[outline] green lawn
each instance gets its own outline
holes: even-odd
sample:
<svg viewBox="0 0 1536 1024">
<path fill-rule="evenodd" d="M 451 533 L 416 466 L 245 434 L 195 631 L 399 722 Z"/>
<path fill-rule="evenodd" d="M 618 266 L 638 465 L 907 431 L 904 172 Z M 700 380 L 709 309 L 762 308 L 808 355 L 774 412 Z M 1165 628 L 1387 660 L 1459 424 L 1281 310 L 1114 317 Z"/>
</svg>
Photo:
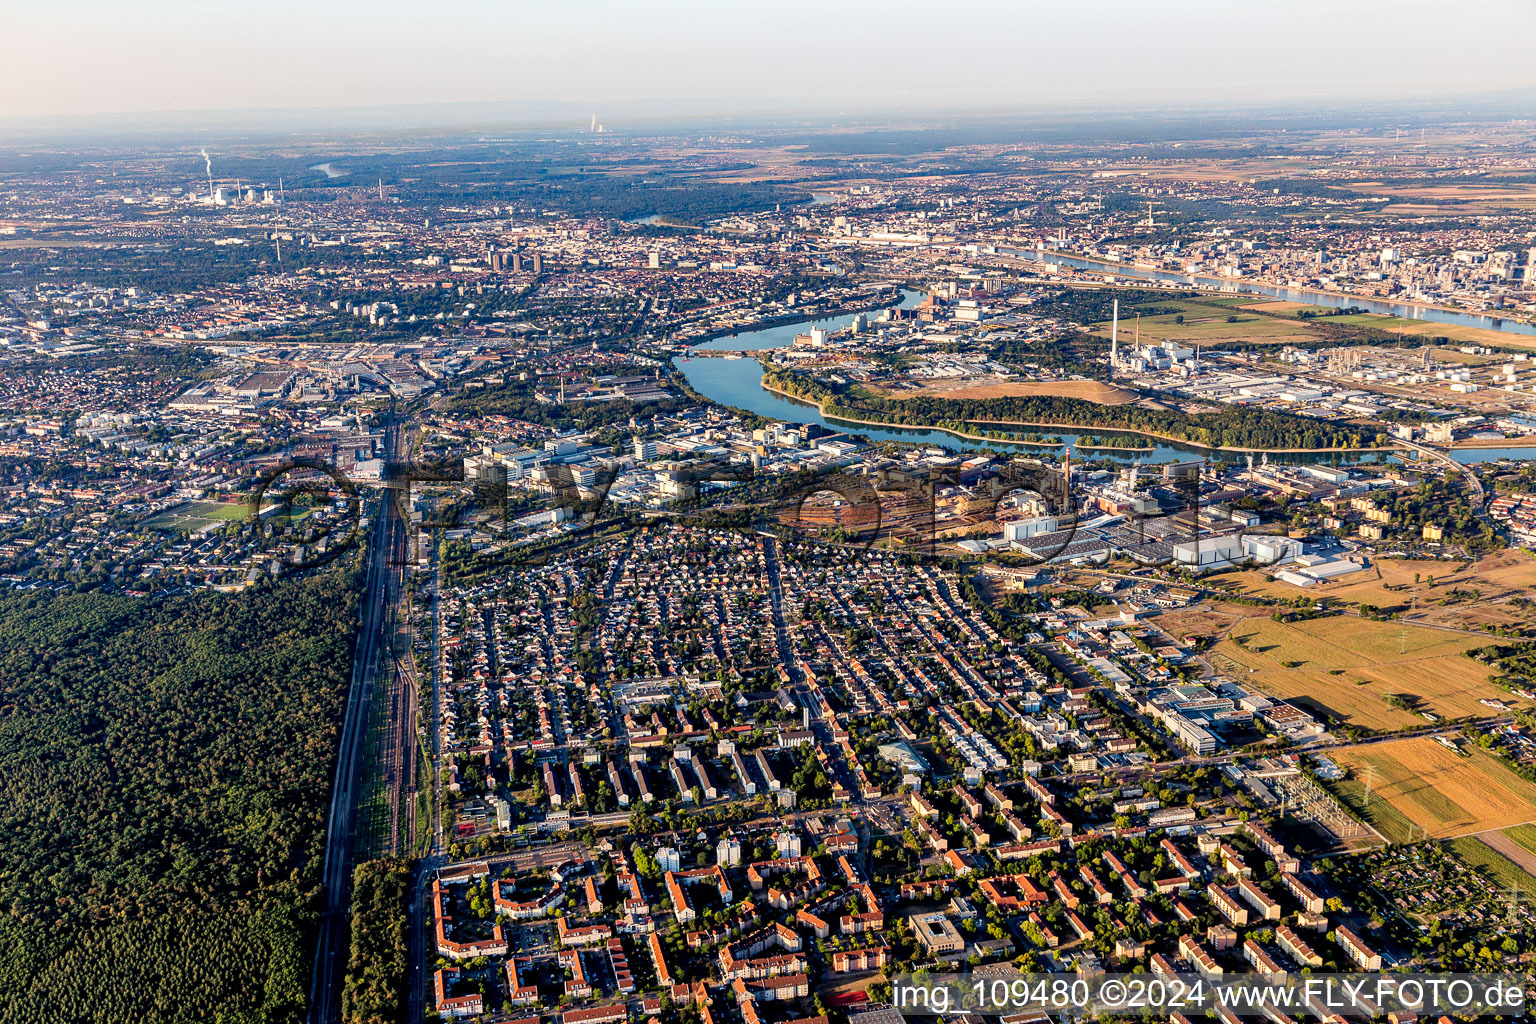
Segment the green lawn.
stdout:
<svg viewBox="0 0 1536 1024">
<path fill-rule="evenodd" d="M 1503 834 L 1525 849 L 1536 854 L 1536 825 L 1518 825 L 1504 830 Z"/>
<path fill-rule="evenodd" d="M 1398 811 L 1386 800 L 1377 795 L 1367 805 L 1365 801 L 1365 786 L 1354 778 L 1342 780 L 1325 783 L 1325 787 L 1329 790 L 1353 813 L 1372 827 L 1390 842 L 1406 843 L 1421 837 L 1421 833 L 1407 817 Z"/>
<path fill-rule="evenodd" d="M 239 521 L 249 517 L 250 509 L 247 504 L 209 501 L 192 501 L 167 509 L 146 524 L 155 529 L 173 531 L 196 531 L 214 523 Z"/>
<path fill-rule="evenodd" d="M 1150 308 L 1179 310 L 1180 312 L 1140 317 L 1139 328 L 1143 343 L 1177 342 L 1211 344 L 1227 341 L 1261 341 L 1306 344 L 1314 344 L 1322 340 L 1321 335 L 1307 326 L 1306 321 L 1260 314 L 1236 308 L 1243 303 L 1255 301 L 1254 296 L 1244 296 L 1209 300 L 1159 300 L 1145 304 Z M 1135 310 L 1121 309 L 1119 336 L 1122 342 L 1133 340 L 1137 329 Z M 1108 321 L 1089 326 L 1100 337 L 1108 337 L 1110 326 Z M 1184 323 L 1176 322 L 1179 315 L 1184 317 Z"/>
</svg>

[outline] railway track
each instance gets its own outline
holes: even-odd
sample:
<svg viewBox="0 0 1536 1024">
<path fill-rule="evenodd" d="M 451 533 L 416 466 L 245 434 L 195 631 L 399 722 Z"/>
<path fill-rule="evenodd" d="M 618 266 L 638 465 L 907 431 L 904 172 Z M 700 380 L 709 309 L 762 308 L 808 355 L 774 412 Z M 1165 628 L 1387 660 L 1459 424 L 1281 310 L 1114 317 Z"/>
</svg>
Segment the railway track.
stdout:
<svg viewBox="0 0 1536 1024">
<path fill-rule="evenodd" d="M 379 697 L 379 671 L 385 668 L 380 645 L 390 652 L 391 696 L 395 690 L 391 629 L 395 597 L 401 590 L 407 533 L 392 491 L 383 492 L 367 542 L 363 618 L 354 653 L 353 673 L 345 710 L 327 824 L 325 858 L 322 878 L 324 897 L 311 978 L 308 1024 L 333 1024 L 340 1019 L 341 997 L 348 947 L 351 877 L 359 847 L 358 807 L 367 779 L 369 705 Z M 392 423 L 385 430 L 385 450 L 390 459 L 397 459 L 402 439 L 399 427 Z M 404 760 L 398 757 L 400 744 L 397 735 L 385 748 L 396 752 L 395 776 Z M 395 704 L 390 705 L 393 729 Z"/>
</svg>

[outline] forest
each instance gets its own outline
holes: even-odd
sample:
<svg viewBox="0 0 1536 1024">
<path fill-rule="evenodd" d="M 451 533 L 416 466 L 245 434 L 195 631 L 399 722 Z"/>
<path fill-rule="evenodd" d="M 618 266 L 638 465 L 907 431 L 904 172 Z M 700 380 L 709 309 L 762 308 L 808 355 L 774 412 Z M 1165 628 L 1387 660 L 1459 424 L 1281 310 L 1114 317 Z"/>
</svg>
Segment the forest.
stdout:
<svg viewBox="0 0 1536 1024">
<path fill-rule="evenodd" d="M 1385 444 L 1386 436 L 1360 428 L 1347 429 L 1315 419 L 1250 407 L 1232 407 L 1197 415 L 1136 405 L 1109 406 L 1073 398 L 1039 396 L 969 399 L 917 396 L 895 399 L 835 390 L 799 372 L 768 368 L 763 377 L 764 385 L 805 400 L 822 404 L 824 415 L 853 420 L 871 420 L 911 426 L 939 427 L 975 433 L 975 424 L 996 426 L 998 421 L 1104 430 L 1142 431 L 1204 446 L 1267 449 L 1349 449 Z"/>
<path fill-rule="evenodd" d="M 409 951 L 408 904 L 411 879 L 410 861 L 404 859 L 384 859 L 359 864 L 354 873 L 350 950 L 342 997 L 343 1024 L 395 1024 L 406 1016 L 407 995 L 406 990 Z"/>
<path fill-rule="evenodd" d="M 534 382 L 511 380 L 503 383 L 457 393 L 448 404 L 453 413 L 465 416 L 505 416 L 532 423 L 590 431 L 615 424 L 627 423 L 632 417 L 642 419 L 679 412 L 691 408 L 691 403 L 676 398 L 637 403 L 626 400 L 603 402 L 570 402 L 562 405 L 541 403 L 534 397 Z"/>
<path fill-rule="evenodd" d="M 237 594 L 202 592 L 149 601 L 104 595 L 0 591 L 0 1024 L 48 1022 L 298 1022 L 305 1014 L 326 807 L 358 613 L 356 570 L 338 568 L 322 576 L 261 584 Z"/>
</svg>

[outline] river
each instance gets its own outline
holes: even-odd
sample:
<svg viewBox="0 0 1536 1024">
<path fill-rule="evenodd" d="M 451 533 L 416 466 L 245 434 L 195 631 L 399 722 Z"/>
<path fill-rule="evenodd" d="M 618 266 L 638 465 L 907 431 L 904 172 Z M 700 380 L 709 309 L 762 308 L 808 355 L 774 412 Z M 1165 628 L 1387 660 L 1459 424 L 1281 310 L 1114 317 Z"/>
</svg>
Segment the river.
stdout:
<svg viewBox="0 0 1536 1024">
<path fill-rule="evenodd" d="M 813 423 L 873 440 L 939 447 L 952 451 L 987 450 L 1053 456 L 1060 455 L 1061 447 L 997 441 L 969 440 L 938 430 L 878 428 L 824 417 L 816 406 L 777 395 L 762 388 L 763 369 L 756 358 L 749 356 L 739 359 L 701 358 L 679 358 L 674 361 L 696 391 L 713 401 L 786 423 Z M 698 350 L 748 352 L 789 346 L 797 335 L 807 332 L 813 325 L 833 332 L 851 325 L 856 313 L 810 321 L 785 324 L 718 338 L 696 346 Z M 1084 457 L 1101 456 L 1152 463 L 1188 460 L 1203 453 L 1199 449 L 1157 444 L 1150 451 L 1084 450 Z M 921 292 L 904 289 L 898 308 L 911 308 L 923 300 Z M 1074 445 L 1082 435 L 1039 427 L 1039 434 L 1059 437 Z"/>
<path fill-rule="evenodd" d="M 763 370 L 757 359 L 750 355 L 737 359 L 679 357 L 673 361 L 695 390 L 712 401 L 786 423 L 812 423 L 872 440 L 938 447 L 954 452 L 983 450 L 1058 457 L 1062 448 L 1055 446 L 966 439 L 938 430 L 880 428 L 824 417 L 816 406 L 771 393 L 762 387 Z M 785 324 L 723 337 L 695 346 L 698 350 L 747 352 L 790 346 L 796 336 L 815 326 L 834 332 L 852 324 L 854 313 L 811 321 Z M 1232 461 L 1243 459 L 1237 453 L 1212 453 L 1205 449 L 1148 441 L 1149 450 L 1083 449 L 1077 454 L 1084 458 L 1156 464 L 1209 456 Z M 1464 463 L 1495 461 L 1501 457 L 1528 459 L 1536 455 L 1536 449 L 1465 449 L 1451 452 L 1453 457 Z M 1334 453 L 1287 453 L 1268 456 L 1274 462 L 1339 462 L 1340 456 Z M 1075 446 L 1085 434 L 1043 427 L 1034 430 L 1041 435 L 1058 437 Z M 921 292 L 904 289 L 898 308 L 911 308 L 923 300 Z M 1354 462 L 1373 462 L 1382 457 L 1376 453 L 1355 453 Z M 1094 431 L 1100 435 L 1116 432 Z"/>
</svg>

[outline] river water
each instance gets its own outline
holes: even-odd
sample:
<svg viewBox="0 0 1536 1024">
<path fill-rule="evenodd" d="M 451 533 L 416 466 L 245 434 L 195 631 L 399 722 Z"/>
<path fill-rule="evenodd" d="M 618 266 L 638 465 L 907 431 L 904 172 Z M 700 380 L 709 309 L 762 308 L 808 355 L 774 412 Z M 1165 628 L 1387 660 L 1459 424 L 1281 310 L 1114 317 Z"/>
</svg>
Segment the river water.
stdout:
<svg viewBox="0 0 1536 1024">
<path fill-rule="evenodd" d="M 718 404 L 744 410 L 781 422 L 819 425 L 872 440 L 937 447 L 956 452 L 984 450 L 1058 457 L 1062 449 L 1057 446 L 966 439 L 938 430 L 878 428 L 824 417 L 816 406 L 777 395 L 762 388 L 763 367 L 752 354 L 736 359 L 679 357 L 673 361 L 696 391 Z M 855 313 L 812 321 L 780 325 L 723 337 L 695 346 L 696 350 L 749 352 L 790 346 L 794 338 L 815 326 L 833 332 L 851 325 Z M 1205 457 L 1241 462 L 1243 456 L 1147 440 L 1150 450 L 1084 449 L 1077 454 L 1084 458 L 1155 464 Z M 1382 457 L 1376 453 L 1355 453 L 1347 458 L 1335 453 L 1290 453 L 1269 455 L 1273 462 L 1373 462 Z M 1528 459 L 1536 456 L 1536 449 L 1470 449 L 1453 451 L 1453 457 L 1464 463 L 1495 461 L 1501 457 Z M 1035 430 L 1039 435 L 1058 437 L 1075 446 L 1085 435 L 1044 427 Z M 921 292 L 904 289 L 898 308 L 911 308 L 923 300 Z"/>
</svg>

